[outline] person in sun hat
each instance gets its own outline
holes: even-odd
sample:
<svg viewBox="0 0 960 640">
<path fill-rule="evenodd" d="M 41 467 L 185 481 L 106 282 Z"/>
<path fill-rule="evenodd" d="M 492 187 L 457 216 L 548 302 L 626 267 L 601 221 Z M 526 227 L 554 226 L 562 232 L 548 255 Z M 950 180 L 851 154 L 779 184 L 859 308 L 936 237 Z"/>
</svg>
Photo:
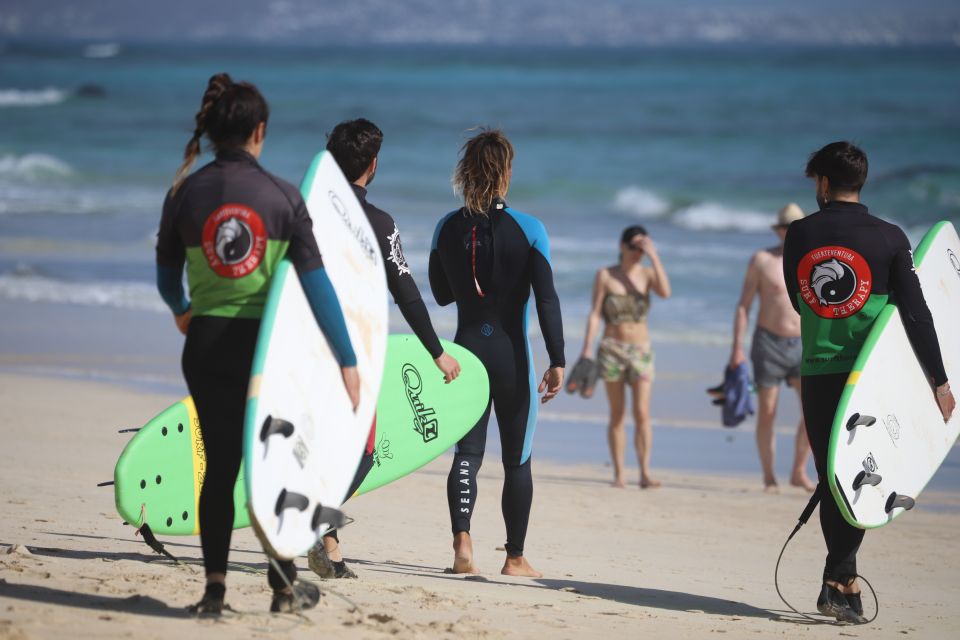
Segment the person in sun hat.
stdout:
<svg viewBox="0 0 960 640">
<path fill-rule="evenodd" d="M 777 492 L 778 486 L 774 471 L 775 447 L 774 423 L 777 411 L 781 384 L 785 383 L 799 394 L 800 366 L 801 362 L 800 317 L 793 307 L 788 297 L 782 269 L 784 239 L 791 224 L 805 216 L 799 205 L 791 202 L 778 211 L 776 223 L 771 226 L 779 241 L 777 245 L 755 252 L 749 262 L 735 312 L 732 348 L 728 368 L 735 369 L 747 360 L 743 343 L 753 299 L 759 298 L 759 309 L 755 329 L 751 343 L 751 358 L 758 403 L 756 438 L 766 492 Z M 795 449 L 790 484 L 812 492 L 815 485 L 806 474 L 806 465 L 811 451 L 802 418 L 798 425 L 795 438 Z"/>
</svg>

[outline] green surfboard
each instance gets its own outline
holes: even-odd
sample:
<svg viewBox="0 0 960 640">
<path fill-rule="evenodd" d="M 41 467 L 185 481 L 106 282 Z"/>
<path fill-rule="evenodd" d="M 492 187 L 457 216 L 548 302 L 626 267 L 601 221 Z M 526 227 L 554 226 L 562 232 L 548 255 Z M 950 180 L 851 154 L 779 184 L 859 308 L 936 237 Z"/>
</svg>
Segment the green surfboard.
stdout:
<svg viewBox="0 0 960 640">
<path fill-rule="evenodd" d="M 366 493 L 403 477 L 444 453 L 469 431 L 481 416 L 489 400 L 489 382 L 485 368 L 471 351 L 447 341 L 441 341 L 446 352 L 458 360 L 461 366 L 461 374 L 453 383 L 445 384 L 431 357 L 414 335 L 402 334 L 388 337 L 387 355 L 377 407 L 374 465 L 355 495 Z M 157 535 L 190 535 L 199 533 L 197 508 L 205 470 L 205 459 L 199 421 L 192 399 L 188 397 L 166 409 L 143 426 L 128 443 L 117 462 L 114 474 L 115 501 L 118 512 L 125 521 L 138 526 L 146 522 Z M 250 526 L 242 467 L 234 492 L 235 512 L 234 528 Z"/>
</svg>

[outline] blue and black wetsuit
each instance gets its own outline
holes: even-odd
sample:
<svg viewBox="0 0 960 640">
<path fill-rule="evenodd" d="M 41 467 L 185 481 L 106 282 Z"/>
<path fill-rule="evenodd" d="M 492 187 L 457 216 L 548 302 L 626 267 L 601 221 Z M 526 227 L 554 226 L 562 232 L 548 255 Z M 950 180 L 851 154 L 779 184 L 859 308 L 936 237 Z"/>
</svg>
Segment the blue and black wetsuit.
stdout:
<svg viewBox="0 0 960 640">
<path fill-rule="evenodd" d="M 512 210 L 498 199 L 485 215 L 471 215 L 463 208 L 445 216 L 436 227 L 429 262 L 429 274 L 432 291 L 439 305 L 457 302 L 458 324 L 455 342 L 471 350 L 481 361 L 489 373 L 491 401 L 478 423 L 457 445 L 447 487 L 453 533 L 468 532 L 477 497 L 477 476 L 485 449 L 487 425 L 492 404 L 499 425 L 505 478 L 502 496 L 502 509 L 507 531 L 506 552 L 512 556 L 522 556 L 532 499 L 531 450 L 537 415 L 537 383 L 527 332 L 528 304 L 532 287 L 540 324 L 552 368 L 565 366 L 560 305 L 553 281 L 548 235 L 542 223 L 532 216 Z"/>
<path fill-rule="evenodd" d="M 355 366 L 356 360 L 337 296 L 327 276 L 312 229 L 312 222 L 298 188 L 266 172 L 252 155 L 242 151 L 223 151 L 211 162 L 188 177 L 176 191 L 167 194 L 159 228 L 156 254 L 158 291 L 176 316 L 193 310 L 182 356 L 183 372 L 199 416 L 207 466 L 199 502 L 200 535 L 206 573 L 225 573 L 234 519 L 233 492 L 242 459 L 243 425 L 249 379 L 261 318 L 272 277 L 281 259 L 288 258 L 294 265 L 317 320 L 341 366 Z M 286 584 L 271 565 L 267 578 L 275 591 Z M 279 563 L 289 581 L 297 574 L 292 561 Z M 185 294 L 182 281 L 185 266 L 190 290 L 190 301 Z"/>
</svg>

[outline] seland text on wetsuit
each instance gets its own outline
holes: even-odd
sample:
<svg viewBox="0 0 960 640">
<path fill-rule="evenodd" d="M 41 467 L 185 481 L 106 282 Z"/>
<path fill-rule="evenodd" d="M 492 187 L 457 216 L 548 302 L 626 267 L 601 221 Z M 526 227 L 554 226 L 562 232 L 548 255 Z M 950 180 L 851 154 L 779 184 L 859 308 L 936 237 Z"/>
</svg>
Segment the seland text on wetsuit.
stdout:
<svg viewBox="0 0 960 640">
<path fill-rule="evenodd" d="M 820 521 L 828 551 L 823 578 L 846 584 L 856 573 L 856 555 L 865 531 L 847 524 L 826 487 L 828 447 L 835 414 L 847 379 L 878 314 L 888 302 L 896 303 L 908 337 L 920 362 L 937 386 L 947 381 L 932 318 L 923 296 L 914 268 L 910 244 L 901 228 L 869 214 L 867 207 L 859 203 L 832 201 L 816 213 L 791 224 L 785 239 L 783 265 L 785 281 L 792 304 L 801 316 L 801 335 L 803 355 L 801 365 L 801 396 L 804 418 L 820 481 Z"/>
<path fill-rule="evenodd" d="M 551 367 L 564 367 L 564 345 L 559 300 L 554 286 L 548 237 L 544 225 L 532 216 L 508 208 L 502 200 L 496 200 L 486 215 L 469 215 L 464 208 L 448 214 L 436 226 L 429 263 L 429 277 L 433 293 L 439 305 L 457 304 L 458 325 L 455 341 L 475 354 L 485 366 L 489 376 L 491 401 L 477 424 L 457 445 L 447 489 L 453 533 L 468 532 L 477 497 L 477 476 L 485 449 L 487 425 L 492 404 L 499 427 L 505 476 L 501 504 L 507 532 L 506 552 L 513 557 L 522 555 L 532 499 L 531 450 L 537 415 L 537 384 L 527 332 L 528 304 L 532 288 L 538 316 Z"/>
<path fill-rule="evenodd" d="M 367 201 L 367 189 L 351 183 L 354 193 L 361 204 L 378 242 L 383 260 L 388 288 L 394 301 L 408 325 L 434 360 L 443 353 L 443 348 L 433 327 L 427 310 L 404 254 L 399 230 L 391 215 Z M 376 421 L 375 417 L 364 453 L 346 496 L 348 498 L 354 494 L 375 464 Z M 332 530 L 327 535 L 337 538 L 336 530 Z"/>
<path fill-rule="evenodd" d="M 160 294 L 176 316 L 193 310 L 182 356 L 183 372 L 198 413 L 206 457 L 206 470 L 200 496 L 198 516 L 206 573 L 225 573 L 234 517 L 233 491 L 241 462 L 244 416 L 248 382 L 261 318 L 272 276 L 282 258 L 291 259 L 315 316 L 341 366 L 355 366 L 356 360 L 337 297 L 327 276 L 312 230 L 312 223 L 298 188 L 264 171 L 253 156 L 243 151 L 219 152 L 215 160 L 193 173 L 165 199 L 157 243 L 157 281 Z M 270 565 L 268 579 L 273 589 L 281 589 L 285 583 Z M 279 563 L 290 582 L 297 573 L 292 562 Z M 185 264 L 191 299 L 185 296 L 182 283 Z"/>
</svg>

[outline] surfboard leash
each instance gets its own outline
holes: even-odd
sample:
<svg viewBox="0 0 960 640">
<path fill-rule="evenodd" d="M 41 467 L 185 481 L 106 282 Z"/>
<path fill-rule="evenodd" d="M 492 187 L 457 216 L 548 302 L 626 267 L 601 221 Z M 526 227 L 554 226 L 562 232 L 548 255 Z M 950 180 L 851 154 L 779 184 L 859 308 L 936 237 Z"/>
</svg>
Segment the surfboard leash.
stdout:
<svg viewBox="0 0 960 640">
<path fill-rule="evenodd" d="M 142 536 L 143 540 L 153 551 L 166 557 L 179 566 L 192 571 L 193 569 L 165 549 L 164 545 L 158 540 L 147 522 L 146 508 L 146 504 L 142 502 L 139 521 L 140 525 L 135 531 L 135 536 L 139 535 Z"/>
<path fill-rule="evenodd" d="M 786 540 L 781 550 L 776 563 L 774 575 L 775 588 L 782 602 L 793 612 L 803 618 L 821 624 L 830 624 L 830 623 L 801 612 L 786 600 L 780 589 L 778 579 L 779 567 L 786 548 L 792 539 L 807 522 L 820 501 L 820 486 L 819 484 L 800 516 L 796 525 Z M 863 624 L 868 624 L 873 622 L 879 614 L 879 600 L 871 583 L 862 575 L 856 573 L 856 578 L 863 580 L 870 590 L 875 603 L 874 615 Z"/>
</svg>

